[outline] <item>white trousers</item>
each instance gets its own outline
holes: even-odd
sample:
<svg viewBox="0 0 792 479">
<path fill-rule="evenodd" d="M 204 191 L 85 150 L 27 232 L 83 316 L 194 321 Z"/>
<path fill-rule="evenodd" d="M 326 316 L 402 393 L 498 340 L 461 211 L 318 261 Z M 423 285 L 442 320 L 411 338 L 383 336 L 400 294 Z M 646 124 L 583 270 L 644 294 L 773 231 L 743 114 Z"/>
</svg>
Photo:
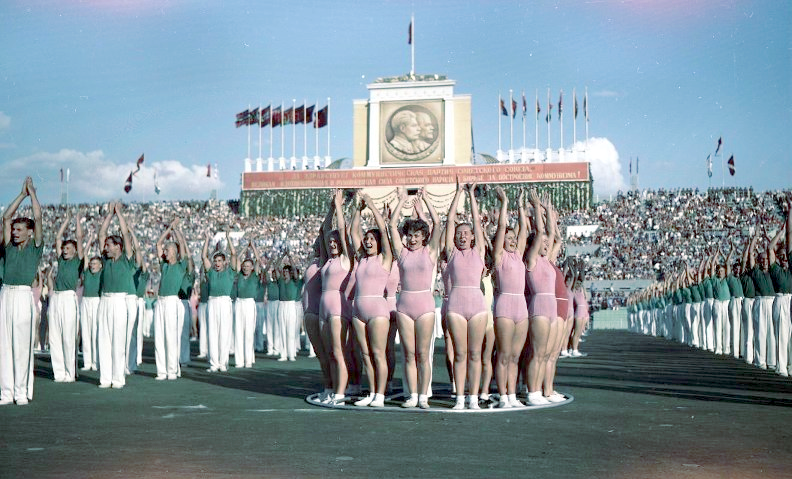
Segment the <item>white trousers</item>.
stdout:
<svg viewBox="0 0 792 479">
<path fill-rule="evenodd" d="M 266 319 L 266 305 L 262 302 L 256 302 L 256 320 L 254 340 L 254 351 L 264 351 L 264 339 Z"/>
<path fill-rule="evenodd" d="M 702 338 L 704 342 L 704 349 L 713 352 L 715 351 L 715 331 L 713 319 L 713 314 L 714 298 L 704 298 L 703 305 Z"/>
<path fill-rule="evenodd" d="M 729 300 L 721 300 L 715 299 L 712 308 L 712 321 L 714 324 L 714 337 L 715 343 L 714 345 L 716 354 L 730 354 L 730 326 L 728 312 Z"/>
<path fill-rule="evenodd" d="M 136 331 L 137 352 L 136 357 L 136 365 L 142 365 L 142 356 L 143 342 L 144 330 L 146 322 L 145 315 L 146 317 L 145 299 L 137 297 L 137 315 L 138 321 Z"/>
<path fill-rule="evenodd" d="M 774 367 L 776 364 L 775 338 L 772 317 L 773 296 L 760 296 L 754 298 L 753 311 L 754 337 L 754 365 L 764 369 L 769 365 Z"/>
<path fill-rule="evenodd" d="M 154 325 L 153 326 L 154 318 L 153 309 L 145 308 L 145 300 L 143 300 L 145 310 L 143 316 L 143 335 L 146 339 L 152 337 L 153 333 Z"/>
<path fill-rule="evenodd" d="M 731 326 L 731 338 L 730 338 L 733 357 L 738 358 L 741 353 L 740 341 L 741 331 L 741 321 L 742 297 L 732 297 L 729 303 L 729 319 Z"/>
<path fill-rule="evenodd" d="M 254 341 L 256 329 L 256 304 L 254 298 L 237 298 L 234 305 L 234 310 L 235 360 L 236 367 L 251 367 L 255 361 L 254 346 Z"/>
<path fill-rule="evenodd" d="M 154 315 L 155 360 L 158 378 L 176 378 L 180 374 L 179 363 L 179 356 L 181 335 L 178 327 L 180 318 L 184 316 L 182 300 L 175 296 L 160 296 L 155 306 Z"/>
<path fill-rule="evenodd" d="M 67 381 L 74 381 L 76 377 L 76 345 L 78 320 L 77 315 L 77 296 L 75 291 L 53 291 L 50 296 L 48 311 L 50 355 L 54 378 L 58 382 Z"/>
<path fill-rule="evenodd" d="M 790 340 L 790 334 L 792 334 L 792 324 L 790 321 L 790 311 L 792 295 L 778 293 L 774 299 L 773 308 L 773 320 L 775 329 L 777 336 L 777 363 L 776 370 L 780 375 L 788 376 L 789 369 L 792 364 L 792 343 Z"/>
<path fill-rule="evenodd" d="M 126 293 L 104 293 L 100 300 L 98 314 L 99 318 L 97 347 L 99 364 L 100 380 L 100 386 L 124 387 L 125 383 L 125 377 L 126 359 L 125 350 L 127 342 L 127 326 L 128 318 L 127 297 Z"/>
<path fill-rule="evenodd" d="M 744 297 L 742 302 L 741 325 L 740 354 L 748 364 L 753 364 L 754 352 L 753 314 L 753 306 L 755 298 Z"/>
<path fill-rule="evenodd" d="M 97 350 L 98 320 L 97 316 L 100 298 L 98 297 L 83 297 L 81 301 L 80 310 L 80 325 L 82 342 L 83 364 L 83 368 L 97 370 Z"/>
<path fill-rule="evenodd" d="M 188 300 L 182 298 L 183 312 L 178 326 L 180 331 L 179 358 L 179 363 L 186 364 L 190 362 L 190 334 L 192 322 L 192 308 Z"/>
<path fill-rule="evenodd" d="M 222 296 L 220 297 L 210 297 L 208 301 L 207 310 L 207 321 L 209 360 L 211 368 L 222 370 L 227 369 L 233 326 L 233 310 L 232 301 L 229 296 Z"/>
<path fill-rule="evenodd" d="M 280 358 L 296 359 L 296 350 L 294 338 L 297 322 L 295 301 L 279 301 L 278 316 L 278 321 L 280 332 L 280 344 L 285 345 L 280 351 Z"/>
<path fill-rule="evenodd" d="M 296 351 L 300 351 L 301 347 L 300 341 L 301 337 L 301 332 L 304 328 L 304 315 L 303 306 L 301 301 L 294 301 L 295 313 L 295 319 L 294 338 Z"/>
<path fill-rule="evenodd" d="M 267 304 L 266 326 L 267 336 L 267 354 L 270 355 L 277 353 L 279 353 L 282 348 L 280 341 L 280 336 L 278 316 L 279 306 L 280 301 L 276 300 L 270 300 Z"/>
<path fill-rule="evenodd" d="M 0 291 L 0 400 L 8 401 L 12 400 L 33 399 L 33 366 L 34 362 L 33 349 L 33 344 L 35 333 L 33 329 L 35 310 L 31 288 L 27 286 L 17 286 L 3 285 Z"/>
<path fill-rule="evenodd" d="M 702 308 L 702 302 L 696 302 L 691 304 L 690 310 L 692 319 L 692 343 L 694 347 L 699 348 L 703 347 L 702 343 L 701 330 L 702 318 L 701 314 Z"/>
<path fill-rule="evenodd" d="M 127 295 L 126 299 L 127 313 L 127 333 L 125 351 L 126 365 L 125 370 L 125 374 L 130 374 L 137 370 L 137 315 L 138 311 L 137 304 L 137 295 Z"/>
<path fill-rule="evenodd" d="M 207 303 L 201 302 L 198 307 L 198 318 L 199 340 L 199 356 L 205 358 L 208 354 L 208 346 L 207 339 L 208 335 L 207 328 Z"/>
</svg>

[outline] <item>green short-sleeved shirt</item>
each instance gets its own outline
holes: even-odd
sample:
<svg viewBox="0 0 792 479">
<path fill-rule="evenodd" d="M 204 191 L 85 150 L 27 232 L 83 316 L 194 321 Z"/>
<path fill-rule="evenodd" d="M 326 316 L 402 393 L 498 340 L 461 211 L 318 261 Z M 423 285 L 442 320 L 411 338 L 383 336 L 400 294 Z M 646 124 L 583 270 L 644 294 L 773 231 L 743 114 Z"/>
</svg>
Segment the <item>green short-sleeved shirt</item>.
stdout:
<svg viewBox="0 0 792 479">
<path fill-rule="evenodd" d="M 206 303 L 208 299 L 209 293 L 208 283 L 206 279 L 207 278 L 202 278 L 201 282 L 200 283 L 199 298 L 199 302 L 204 303 Z"/>
<path fill-rule="evenodd" d="M 237 293 L 237 298 L 246 299 L 251 298 L 255 299 L 258 292 L 259 279 L 254 272 L 247 277 L 241 274 L 238 275 L 236 287 Z"/>
<path fill-rule="evenodd" d="M 754 283 L 757 296 L 774 296 L 775 292 L 770 274 L 762 270 L 759 266 L 755 266 L 750 273 Z"/>
<path fill-rule="evenodd" d="M 701 286 L 703 287 L 703 297 L 707 299 L 714 299 L 714 289 L 713 278 L 707 277 L 703 282 Z"/>
<path fill-rule="evenodd" d="M 740 280 L 745 298 L 754 298 L 756 295 L 755 290 L 755 286 L 752 278 L 750 274 L 746 272 L 740 276 Z"/>
<path fill-rule="evenodd" d="M 300 296 L 296 281 L 286 281 L 281 279 L 278 280 L 279 292 L 279 296 L 280 300 L 285 301 L 294 301 L 298 300 Z"/>
<path fill-rule="evenodd" d="M 136 290 L 136 294 L 138 298 L 144 298 L 145 296 L 148 283 L 150 276 L 149 272 L 145 272 L 141 269 L 138 269 L 134 275 L 134 279 Z"/>
<path fill-rule="evenodd" d="M 266 295 L 266 288 L 261 282 L 259 278 L 256 279 L 258 279 L 257 284 L 257 289 L 255 299 L 256 302 L 264 302 Z"/>
<path fill-rule="evenodd" d="M 98 297 L 100 293 L 101 281 L 101 271 L 96 273 L 91 272 L 89 268 L 85 270 L 84 269 L 82 274 L 83 290 L 82 297 Z"/>
<path fill-rule="evenodd" d="M 178 297 L 183 300 L 189 299 L 192 295 L 194 284 L 194 273 L 188 270 L 182 279 L 182 281 L 178 293 Z"/>
<path fill-rule="evenodd" d="M 726 279 L 730 292 L 731 296 L 736 298 L 745 296 L 744 295 L 741 281 L 737 277 L 733 275 L 729 275 Z"/>
<path fill-rule="evenodd" d="M 182 260 L 172 264 L 171 264 L 164 260 L 160 262 L 162 272 L 159 287 L 159 296 L 176 296 L 178 293 L 185 275 L 187 274 L 187 260 Z"/>
<path fill-rule="evenodd" d="M 40 246 L 36 246 L 33 239 L 30 239 L 23 248 L 17 247 L 10 243 L 4 249 L 5 254 L 3 259 L 4 269 L 3 283 L 8 285 L 19 286 L 31 286 L 34 281 L 43 250 L 43 244 Z"/>
<path fill-rule="evenodd" d="M 84 262 L 76 256 L 67 261 L 61 257 L 58 259 L 58 271 L 54 286 L 54 291 L 75 291 L 77 287 L 80 274 L 83 268 Z"/>
<path fill-rule="evenodd" d="M 127 286 L 126 293 L 129 295 L 137 295 L 137 279 L 142 272 L 142 268 L 137 265 L 134 259 L 132 259 L 132 274 L 129 279 Z"/>
<path fill-rule="evenodd" d="M 702 291 L 700 287 L 700 285 L 696 284 L 690 286 L 691 298 L 693 303 L 697 303 L 702 301 Z"/>
<path fill-rule="evenodd" d="M 232 269 L 227 268 L 219 272 L 213 269 L 206 272 L 207 279 L 208 283 L 209 297 L 218 297 L 231 296 L 234 281 L 236 274 Z"/>
<path fill-rule="evenodd" d="M 278 301 L 280 298 L 280 291 L 278 281 L 268 281 L 267 284 L 267 299 L 270 301 Z"/>
<path fill-rule="evenodd" d="M 129 284 L 133 282 L 133 275 L 136 269 L 133 261 L 122 254 L 121 257 L 116 260 L 108 258 L 103 258 L 103 268 L 101 274 L 101 289 L 102 293 L 127 293 L 129 288 Z"/>
<path fill-rule="evenodd" d="M 715 299 L 722 301 L 728 301 L 731 297 L 730 290 L 726 278 L 714 278 L 713 281 L 713 291 Z"/>
<path fill-rule="evenodd" d="M 778 263 L 774 263 L 770 269 L 770 275 L 775 292 L 779 293 L 788 294 L 792 293 L 792 275 L 789 270 L 781 267 Z"/>
</svg>

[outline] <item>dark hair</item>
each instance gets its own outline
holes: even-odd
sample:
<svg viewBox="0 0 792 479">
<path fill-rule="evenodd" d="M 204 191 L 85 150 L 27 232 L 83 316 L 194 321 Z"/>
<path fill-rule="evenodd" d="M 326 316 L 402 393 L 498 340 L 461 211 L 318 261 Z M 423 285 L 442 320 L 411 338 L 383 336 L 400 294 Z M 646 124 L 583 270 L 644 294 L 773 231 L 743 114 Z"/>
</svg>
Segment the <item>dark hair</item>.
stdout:
<svg viewBox="0 0 792 479">
<path fill-rule="evenodd" d="M 370 229 L 364 233 L 364 237 L 369 234 L 373 235 L 377 241 L 377 254 L 381 254 L 382 252 L 382 232 L 377 228 L 374 228 Z"/>
<path fill-rule="evenodd" d="M 218 256 L 223 258 L 223 260 L 226 260 L 226 255 L 222 252 L 216 252 L 212 257 L 213 261 Z"/>
<path fill-rule="evenodd" d="M 424 220 L 420 219 L 408 219 L 403 222 L 400 233 L 401 232 L 402 235 L 406 235 L 411 232 L 422 231 L 424 238 L 423 245 L 425 245 L 429 238 L 430 233 L 428 224 Z"/>
<path fill-rule="evenodd" d="M 89 263 L 92 261 L 97 260 L 102 261 L 102 258 L 99 256 L 94 256 L 90 258 Z"/>
<path fill-rule="evenodd" d="M 77 242 L 75 240 L 71 239 L 70 239 L 63 242 L 62 246 L 66 246 L 68 244 L 72 244 L 76 250 L 77 246 Z"/>
<path fill-rule="evenodd" d="M 290 273 L 292 270 L 292 266 L 290 265 L 286 265 L 281 269 L 286 270 L 288 270 Z"/>
<path fill-rule="evenodd" d="M 11 225 L 12 227 L 17 224 L 25 224 L 26 228 L 32 231 L 35 227 L 35 221 L 29 218 L 25 217 L 19 217 L 12 220 Z"/>
<path fill-rule="evenodd" d="M 124 245 L 123 240 L 121 236 L 117 235 L 106 236 L 105 242 L 110 241 L 114 244 L 120 246 L 123 251 Z"/>
</svg>

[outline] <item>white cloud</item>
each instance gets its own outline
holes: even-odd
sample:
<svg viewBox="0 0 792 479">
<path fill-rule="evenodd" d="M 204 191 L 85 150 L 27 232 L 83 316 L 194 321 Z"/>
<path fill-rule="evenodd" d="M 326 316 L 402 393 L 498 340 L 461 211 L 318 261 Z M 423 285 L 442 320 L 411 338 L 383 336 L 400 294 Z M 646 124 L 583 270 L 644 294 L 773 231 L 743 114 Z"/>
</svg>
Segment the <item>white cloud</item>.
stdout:
<svg viewBox="0 0 792 479">
<path fill-rule="evenodd" d="M 619 191 L 628 191 L 628 185 L 623 176 L 618 152 L 613 144 L 606 138 L 595 138 L 588 139 L 588 150 L 586 157 L 591 164 L 591 173 L 594 183 L 594 193 L 602 198 L 606 198 L 611 195 L 615 195 Z M 586 149 L 586 145 L 584 141 L 579 141 L 573 145 L 573 149 L 582 152 Z M 575 160 L 573 157 L 569 160 Z"/>
<path fill-rule="evenodd" d="M 9 127 L 11 122 L 11 118 L 7 115 L 4 112 L 0 111 L 0 130 L 2 130 Z"/>
<path fill-rule="evenodd" d="M 206 165 L 185 165 L 176 159 L 144 164 L 134 177 L 132 190 L 128 195 L 123 190 L 126 178 L 136 167 L 134 161 L 126 163 L 114 163 L 107 159 L 101 150 L 85 153 L 73 150 L 64 149 L 54 153 L 44 152 L 11 161 L 4 168 L 5 176 L 0 182 L 0 188 L 15 193 L 25 176 L 32 176 L 41 200 L 44 204 L 60 202 L 60 168 L 70 171 L 69 198 L 71 203 L 100 202 L 117 199 L 127 202 L 142 202 L 164 200 L 208 199 L 211 189 L 220 190 L 224 185 L 219 179 L 206 177 Z M 154 173 L 155 169 L 161 193 L 157 195 L 154 190 Z"/>
</svg>

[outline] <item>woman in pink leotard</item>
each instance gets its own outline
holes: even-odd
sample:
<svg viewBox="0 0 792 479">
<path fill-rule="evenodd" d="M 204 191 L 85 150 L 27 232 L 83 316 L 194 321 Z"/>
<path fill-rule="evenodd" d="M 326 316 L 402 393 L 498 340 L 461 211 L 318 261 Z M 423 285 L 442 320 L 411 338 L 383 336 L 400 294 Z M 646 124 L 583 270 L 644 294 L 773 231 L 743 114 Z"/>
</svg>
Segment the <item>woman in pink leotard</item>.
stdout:
<svg viewBox="0 0 792 479">
<path fill-rule="evenodd" d="M 500 397 L 498 408 L 525 407 L 516 397 L 520 355 L 526 340 L 528 328 L 528 309 L 524 293 L 525 287 L 525 266 L 522 261 L 526 246 L 529 226 L 524 204 L 524 196 L 522 190 L 518 199 L 519 215 L 519 230 L 508 227 L 508 199 L 503 189 L 499 187 L 495 190 L 501 203 L 496 235 L 493 244 L 493 259 L 498 294 L 495 303 L 495 327 L 497 350 L 496 381 Z"/>
<path fill-rule="evenodd" d="M 543 397 L 541 389 L 550 352 L 549 346 L 551 324 L 556 321 L 557 312 L 554 285 L 555 273 L 547 257 L 550 245 L 549 231 L 545 227 L 545 221 L 551 223 L 549 209 L 544 208 L 535 190 L 530 189 L 528 198 L 533 208 L 534 218 L 534 233 L 527 252 L 525 261 L 527 273 L 526 280 L 529 292 L 528 303 L 530 348 L 525 372 L 528 394 L 528 404 L 533 405 L 545 405 L 550 403 Z"/>
<path fill-rule="evenodd" d="M 397 321 L 398 316 L 397 311 L 397 292 L 399 288 L 400 281 L 399 268 L 395 263 L 392 265 L 385 292 L 389 311 L 389 326 L 386 350 L 386 357 L 388 365 L 388 374 L 386 392 L 391 389 L 391 384 L 395 371 L 395 338 L 398 330 Z M 390 206 L 386 204 L 383 213 L 383 217 L 389 225 L 391 214 Z M 388 235 L 391 243 L 394 241 L 390 236 L 390 231 L 387 227 L 382 233 Z M 396 241 L 401 241 L 398 237 Z"/>
<path fill-rule="evenodd" d="M 428 391 L 431 379 L 431 368 L 430 345 L 434 339 L 434 301 L 432 292 L 440 238 L 439 233 L 439 218 L 430 201 L 425 201 L 434 225 L 430 232 L 429 226 L 424 220 L 406 220 L 399 231 L 398 224 L 407 195 L 402 187 L 398 191 L 398 204 L 394 210 L 390 221 L 393 255 L 397 259 L 401 281 L 400 295 L 397 301 L 398 325 L 405 358 L 405 374 L 410 395 L 401 406 L 428 408 Z M 415 203 L 423 201 L 424 191 L 422 188 L 414 198 Z M 402 242 L 396 239 L 403 237 Z"/>
<path fill-rule="evenodd" d="M 574 320 L 575 323 L 571 346 L 572 350 L 571 357 L 579 357 L 585 355 L 579 351 L 579 345 L 581 337 L 587 326 L 590 317 L 588 303 L 583 285 L 584 281 L 584 271 L 582 262 L 578 262 L 576 266 L 577 274 L 577 279 L 574 290 L 574 309 L 575 307 Z"/>
<path fill-rule="evenodd" d="M 348 332 L 348 323 L 343 317 L 343 304 L 346 300 L 345 293 L 351 274 L 352 264 L 350 260 L 343 209 L 342 190 L 335 190 L 331 210 L 335 215 L 338 229 L 330 231 L 333 214 L 328 214 L 322 226 L 321 231 L 324 241 L 323 262 L 321 273 L 322 294 L 321 294 L 319 315 L 322 322 L 322 338 L 325 349 L 329 353 L 334 390 L 334 395 L 327 401 L 340 404 L 343 400 L 348 380 L 348 374 L 344 347 Z"/>
<path fill-rule="evenodd" d="M 322 292 L 321 273 L 323 240 L 320 236 L 313 245 L 315 258 L 305 271 L 302 298 L 304 313 L 304 321 L 306 333 L 319 362 L 324 381 L 324 390 L 322 394 L 323 400 L 333 393 L 333 385 L 329 354 L 325 349 L 321 333 L 320 306 Z"/>
<path fill-rule="evenodd" d="M 362 258 L 358 261 L 355 271 L 355 280 L 356 286 L 354 303 L 356 314 L 352 322 L 354 328 L 369 382 L 370 395 L 354 403 L 357 406 L 383 407 L 388 375 L 388 366 L 386 356 L 390 311 L 384 294 L 389 280 L 393 257 L 388 235 L 382 233 L 385 229 L 384 219 L 368 195 L 359 193 L 359 202 L 354 214 L 350 231 L 353 248 L 356 252 L 362 249 Z M 372 211 L 377 228 L 368 230 L 361 238 L 361 211 L 367 207 Z"/>
<path fill-rule="evenodd" d="M 481 352 L 486 327 L 488 311 L 481 288 L 481 281 L 484 269 L 485 242 L 474 192 L 475 184 L 467 185 L 468 194 L 473 221 L 473 225 L 465 223 L 456 225 L 458 203 L 463 191 L 463 186 L 459 184 L 449 210 L 446 226 L 445 251 L 448 258 L 448 273 L 452 288 L 448 295 L 447 322 L 454 345 L 454 380 L 457 388 L 455 409 L 465 409 L 465 384 L 469 386 L 468 409 L 479 409 L 478 398 L 481 376 Z"/>
<path fill-rule="evenodd" d="M 549 342 L 549 356 L 546 366 L 542 386 L 544 399 L 550 402 L 559 402 L 564 401 L 566 397 L 554 391 L 554 379 L 556 371 L 557 363 L 562 346 L 566 343 L 564 335 L 566 328 L 566 322 L 571 306 L 569 299 L 569 295 L 565 281 L 565 273 L 555 264 L 561 248 L 561 237 L 557 224 L 557 215 L 548 198 L 546 206 L 548 213 L 548 236 L 552 242 L 548 254 L 548 258 L 554 271 L 554 293 L 556 301 L 556 321 L 551 322 Z"/>
</svg>

